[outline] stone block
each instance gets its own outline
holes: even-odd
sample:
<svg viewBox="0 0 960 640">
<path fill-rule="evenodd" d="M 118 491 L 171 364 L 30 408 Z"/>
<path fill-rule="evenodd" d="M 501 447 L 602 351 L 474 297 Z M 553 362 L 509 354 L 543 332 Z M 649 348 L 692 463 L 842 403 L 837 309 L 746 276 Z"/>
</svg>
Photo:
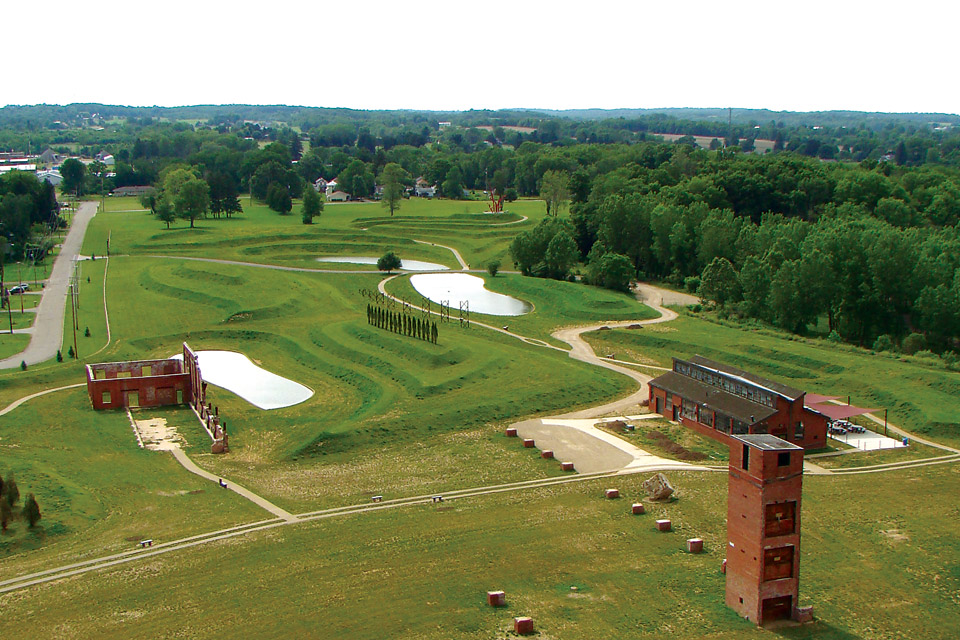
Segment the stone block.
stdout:
<svg viewBox="0 0 960 640">
<path fill-rule="evenodd" d="M 516 617 L 514 620 L 514 632 L 521 635 L 525 635 L 534 633 L 534 626 L 532 618 L 528 617 Z"/>
<path fill-rule="evenodd" d="M 507 428 L 505 431 L 505 435 L 508 437 L 516 437 L 518 436 L 518 432 L 516 428 Z"/>
<path fill-rule="evenodd" d="M 561 462 L 561 469 L 564 471 L 574 471 L 574 463 L 572 462 Z"/>
<path fill-rule="evenodd" d="M 541 458 L 546 459 L 553 459 L 554 457 L 554 452 L 551 450 L 545 450 L 541 451 Z"/>
<path fill-rule="evenodd" d="M 661 519 L 656 521 L 656 526 L 659 531 L 663 532 L 667 532 L 671 531 L 671 521 L 668 519 Z"/>
<path fill-rule="evenodd" d="M 620 497 L 618 489 L 607 489 L 605 492 L 605 497 L 608 499 L 616 499 Z"/>
<path fill-rule="evenodd" d="M 489 606 L 498 607 L 506 605 L 505 596 L 505 592 L 501 590 L 502 591 L 487 591 L 487 601 Z"/>
<path fill-rule="evenodd" d="M 644 505 L 641 503 L 634 503 L 632 506 L 632 514 L 636 515 L 640 515 L 645 513 Z"/>
<path fill-rule="evenodd" d="M 687 539 L 687 552 L 692 553 L 698 554 L 702 552 L 703 548 L 703 540 L 698 538 Z"/>
<path fill-rule="evenodd" d="M 536 445 L 534 439 L 524 439 L 523 442 L 523 446 L 526 448 L 532 448 Z"/>
</svg>

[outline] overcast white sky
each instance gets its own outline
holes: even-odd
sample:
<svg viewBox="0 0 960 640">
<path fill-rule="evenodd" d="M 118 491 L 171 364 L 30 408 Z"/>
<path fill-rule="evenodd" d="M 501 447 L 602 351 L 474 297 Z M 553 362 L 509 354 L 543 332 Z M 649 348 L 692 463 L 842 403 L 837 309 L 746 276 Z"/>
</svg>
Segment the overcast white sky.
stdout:
<svg viewBox="0 0 960 640">
<path fill-rule="evenodd" d="M 516 0 L 383 2 L 374 0 L 245 2 L 108 0 L 97 2 L 50 0 L 39 2 L 3 2 L 4 61 L 0 75 L 0 105 L 85 102 L 131 105 L 280 104 L 374 109 L 573 108 L 741 107 L 799 111 L 841 109 L 876 111 L 959 113 L 957 26 L 960 11 L 957 0 L 892 2 L 806 0 L 801 2 L 666 0 L 562 2 Z"/>
</svg>

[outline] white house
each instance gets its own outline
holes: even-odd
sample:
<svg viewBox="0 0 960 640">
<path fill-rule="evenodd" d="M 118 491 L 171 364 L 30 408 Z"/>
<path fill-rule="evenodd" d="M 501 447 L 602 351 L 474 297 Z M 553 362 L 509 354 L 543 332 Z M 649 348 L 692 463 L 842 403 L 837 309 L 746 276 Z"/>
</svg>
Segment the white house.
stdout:
<svg viewBox="0 0 960 640">
<path fill-rule="evenodd" d="M 314 186 L 315 191 L 319 193 L 325 193 L 328 183 L 322 176 L 315 181 Z"/>
<path fill-rule="evenodd" d="M 338 184 L 335 179 L 326 184 L 325 191 L 328 201 L 331 195 L 337 191 Z"/>
<path fill-rule="evenodd" d="M 326 200 L 329 202 L 344 202 L 349 199 L 349 195 L 342 191 L 334 191 L 326 193 Z"/>
<path fill-rule="evenodd" d="M 413 195 L 420 197 L 432 198 L 436 196 L 437 187 L 434 185 L 430 185 L 422 176 L 416 180 L 413 190 Z"/>
</svg>

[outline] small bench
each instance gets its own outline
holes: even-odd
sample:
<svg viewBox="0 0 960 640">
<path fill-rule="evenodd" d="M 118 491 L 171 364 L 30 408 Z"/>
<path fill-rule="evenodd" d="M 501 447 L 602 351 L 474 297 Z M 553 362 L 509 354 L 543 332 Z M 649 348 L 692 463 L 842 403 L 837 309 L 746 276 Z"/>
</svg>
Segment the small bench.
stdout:
<svg viewBox="0 0 960 640">
<path fill-rule="evenodd" d="M 373 502 L 381 502 L 383 498 L 383 496 L 381 495 L 376 495 L 371 498 Z"/>
<path fill-rule="evenodd" d="M 443 501 L 443 497 L 442 495 L 438 495 L 436 496 L 432 496 L 432 502 L 437 503 L 442 503 Z"/>
<path fill-rule="evenodd" d="M 143 540 L 138 543 L 139 544 L 141 548 L 145 548 L 149 546 L 152 546 L 153 540 L 151 539 L 145 539 L 147 540 Z"/>
</svg>

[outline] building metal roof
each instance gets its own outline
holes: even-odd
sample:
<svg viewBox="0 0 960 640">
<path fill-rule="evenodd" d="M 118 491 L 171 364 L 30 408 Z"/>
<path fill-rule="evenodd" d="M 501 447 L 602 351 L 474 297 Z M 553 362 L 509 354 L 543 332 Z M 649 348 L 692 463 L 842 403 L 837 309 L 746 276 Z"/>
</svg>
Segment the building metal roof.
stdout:
<svg viewBox="0 0 960 640">
<path fill-rule="evenodd" d="M 733 435 L 732 437 L 745 443 L 762 450 L 802 450 L 803 448 L 780 438 L 769 434 L 745 434 L 743 435 Z"/>
<path fill-rule="evenodd" d="M 695 355 L 688 361 L 694 364 L 731 376 L 741 378 L 746 381 L 751 383 L 768 389 L 792 401 L 796 400 L 803 396 L 805 392 L 801 390 L 773 381 L 732 366 L 709 359 L 699 355 Z"/>
<path fill-rule="evenodd" d="M 734 418 L 749 425 L 758 423 L 776 414 L 777 410 L 751 401 L 747 399 L 672 371 L 653 379 L 649 384 L 703 405 L 717 412 Z"/>
</svg>

